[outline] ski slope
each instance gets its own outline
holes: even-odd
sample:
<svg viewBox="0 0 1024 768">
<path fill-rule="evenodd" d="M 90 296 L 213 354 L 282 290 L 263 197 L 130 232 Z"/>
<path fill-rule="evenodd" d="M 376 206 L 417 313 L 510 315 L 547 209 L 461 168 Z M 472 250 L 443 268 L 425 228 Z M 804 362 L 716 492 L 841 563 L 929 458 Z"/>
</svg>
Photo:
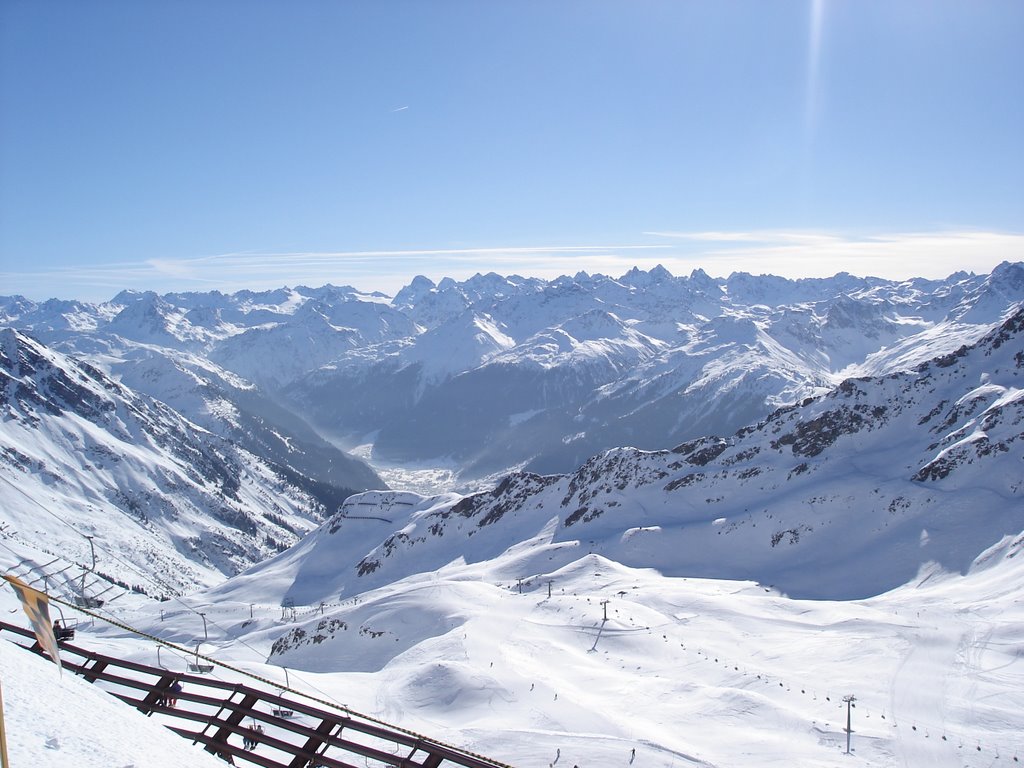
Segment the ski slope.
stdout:
<svg viewBox="0 0 1024 768">
<path fill-rule="evenodd" d="M 512 551 L 480 564 L 453 563 L 434 573 L 418 575 L 336 604 L 282 607 L 240 600 L 204 603 L 202 593 L 175 603 L 122 609 L 120 617 L 142 629 L 257 674 L 400 726 L 522 768 L 552 766 L 837 766 L 970 766 L 1012 765 L 1024 757 L 1024 592 L 1020 556 L 1024 537 L 1008 538 L 984 554 L 965 576 L 926 568 L 912 583 L 874 598 L 854 601 L 793 600 L 753 582 L 664 577 L 652 570 L 628 568 L 585 552 L 568 566 L 522 581 L 514 577 L 521 552 Z M 76 643 L 148 663 L 157 661 L 155 645 L 100 623 L 80 631 Z M 39 750 L 51 736 L 68 745 L 81 725 L 69 717 L 63 726 L 31 737 Z M 853 695 L 851 753 L 846 757 L 846 696 Z M 163 651 L 161 664 L 184 670 L 189 659 Z M 205 614 L 208 638 L 204 637 L 199 611 Z M 231 679 L 236 673 L 220 669 L 215 674 Z"/>
<path fill-rule="evenodd" d="M 6 640 L 0 640 L 0 680 L 3 696 L 3 711 L 9 762 L 12 768 L 181 768 L 223 768 L 223 762 L 204 752 L 139 712 L 74 675 L 61 673 L 49 660 L 16 648 Z"/>
</svg>

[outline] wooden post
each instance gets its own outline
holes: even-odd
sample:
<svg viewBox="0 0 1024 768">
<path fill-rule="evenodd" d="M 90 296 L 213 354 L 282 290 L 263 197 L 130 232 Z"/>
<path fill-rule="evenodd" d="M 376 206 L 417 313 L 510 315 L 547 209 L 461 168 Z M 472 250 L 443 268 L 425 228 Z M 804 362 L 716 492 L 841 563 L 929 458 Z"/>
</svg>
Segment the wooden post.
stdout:
<svg viewBox="0 0 1024 768">
<path fill-rule="evenodd" d="M 3 714 L 2 687 L 0 687 L 0 768 L 9 768 L 9 764 L 6 741 L 6 735 Z"/>
</svg>

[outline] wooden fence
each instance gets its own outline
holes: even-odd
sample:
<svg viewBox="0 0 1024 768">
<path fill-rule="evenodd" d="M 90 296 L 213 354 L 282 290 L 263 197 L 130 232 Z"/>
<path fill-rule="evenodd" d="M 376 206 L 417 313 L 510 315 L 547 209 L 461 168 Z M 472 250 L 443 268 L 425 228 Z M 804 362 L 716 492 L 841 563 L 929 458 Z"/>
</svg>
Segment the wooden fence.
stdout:
<svg viewBox="0 0 1024 768">
<path fill-rule="evenodd" d="M 235 765 L 240 761 L 267 768 L 443 768 L 454 765 L 466 768 L 510 768 L 505 764 L 431 740 L 426 737 L 370 719 L 340 707 L 334 710 L 319 708 L 299 698 L 226 681 L 203 674 L 187 674 L 95 653 L 65 641 L 60 644 L 62 665 L 149 716 L 158 715 L 170 729 Z M 34 641 L 31 646 L 19 641 L 20 646 L 42 654 L 32 631 L 0 621 L 0 630 Z M 256 739 L 254 748 L 245 748 L 248 737 Z M 180 682 L 182 691 L 175 693 L 171 687 Z"/>
</svg>

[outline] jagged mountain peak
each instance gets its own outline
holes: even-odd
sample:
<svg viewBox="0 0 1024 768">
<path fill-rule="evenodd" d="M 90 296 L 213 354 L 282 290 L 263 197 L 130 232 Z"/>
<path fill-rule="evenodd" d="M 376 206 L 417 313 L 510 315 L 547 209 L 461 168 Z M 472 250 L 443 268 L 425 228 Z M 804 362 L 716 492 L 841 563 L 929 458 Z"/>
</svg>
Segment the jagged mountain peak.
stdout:
<svg viewBox="0 0 1024 768">
<path fill-rule="evenodd" d="M 692 271 L 688 278 L 689 282 L 699 289 L 707 291 L 716 291 L 719 287 L 719 282 L 712 278 L 701 268 L 697 268 Z"/>
<path fill-rule="evenodd" d="M 658 264 L 648 272 L 650 276 L 657 281 L 669 280 L 673 279 L 672 273 L 662 265 Z"/>
<path fill-rule="evenodd" d="M 666 281 L 670 281 L 674 279 L 669 271 L 660 264 L 647 271 L 643 270 L 635 266 L 619 278 L 619 282 L 637 288 L 646 288 Z"/>
<path fill-rule="evenodd" d="M 137 341 L 173 345 L 183 345 L 190 349 L 212 340 L 226 331 L 218 315 L 210 327 L 194 324 L 191 319 L 209 319 L 200 311 L 194 308 L 187 311 L 153 292 L 149 291 L 139 294 L 109 321 L 103 330 Z"/>
<path fill-rule="evenodd" d="M 38 306 L 36 302 L 30 300 L 20 295 L 14 295 L 12 296 L 0 296 L 0 311 L 2 311 L 2 315 L 8 323 L 15 322 L 22 316 L 32 311 Z"/>
<path fill-rule="evenodd" d="M 117 317 L 138 317 L 153 314 L 164 315 L 174 310 L 174 306 L 165 298 L 152 291 L 134 292 L 130 294 L 123 292 L 119 296 L 130 296 L 130 299 L 116 302 L 124 304 L 124 308 Z"/>
<path fill-rule="evenodd" d="M 594 283 L 595 277 L 586 272 L 581 270 L 574 274 L 572 279 L 577 282 L 583 284 Z"/>
<path fill-rule="evenodd" d="M 1024 287 L 1024 263 L 1003 261 L 993 269 L 986 281 L 990 283 L 1001 283 L 1009 287 L 1013 287 L 1020 288 Z M 965 273 L 959 273 L 965 278 L 969 275 Z"/>
<path fill-rule="evenodd" d="M 1021 302 L 1021 294 L 1024 289 L 1024 264 L 1019 263 L 1013 264 L 1003 262 L 990 274 L 980 281 L 965 280 L 961 284 L 966 288 L 962 293 L 958 304 L 951 314 L 962 322 L 981 322 L 995 314 L 1002 314 L 1009 305 Z"/>
<path fill-rule="evenodd" d="M 420 302 L 429 294 L 437 290 L 437 285 L 430 279 L 422 275 L 417 275 L 410 283 L 399 290 L 392 299 L 392 305 L 398 308 L 411 308 Z"/>
<path fill-rule="evenodd" d="M 110 302 L 112 304 L 126 306 L 134 303 L 140 300 L 158 296 L 154 291 L 141 291 L 134 289 L 126 289 L 121 291 L 112 298 Z"/>
<path fill-rule="evenodd" d="M 310 297 L 299 306 L 295 310 L 292 316 L 295 321 L 305 324 L 310 322 L 320 325 L 330 325 L 329 315 L 331 303 L 319 298 Z"/>
</svg>

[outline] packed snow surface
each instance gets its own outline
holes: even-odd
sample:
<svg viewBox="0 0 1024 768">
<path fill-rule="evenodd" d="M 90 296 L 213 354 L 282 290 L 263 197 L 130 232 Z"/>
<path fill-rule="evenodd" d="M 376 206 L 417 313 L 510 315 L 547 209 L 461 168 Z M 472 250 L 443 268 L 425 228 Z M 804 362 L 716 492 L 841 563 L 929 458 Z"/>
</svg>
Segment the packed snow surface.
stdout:
<svg viewBox="0 0 1024 768">
<path fill-rule="evenodd" d="M 148 719 L 135 709 L 70 673 L 61 673 L 49 660 L 20 650 L 5 640 L 0 640 L 0 681 L 3 697 L 3 714 L 9 761 L 12 768 L 188 768 L 223 768 L 224 763 L 178 736 L 156 721 Z"/>
</svg>

